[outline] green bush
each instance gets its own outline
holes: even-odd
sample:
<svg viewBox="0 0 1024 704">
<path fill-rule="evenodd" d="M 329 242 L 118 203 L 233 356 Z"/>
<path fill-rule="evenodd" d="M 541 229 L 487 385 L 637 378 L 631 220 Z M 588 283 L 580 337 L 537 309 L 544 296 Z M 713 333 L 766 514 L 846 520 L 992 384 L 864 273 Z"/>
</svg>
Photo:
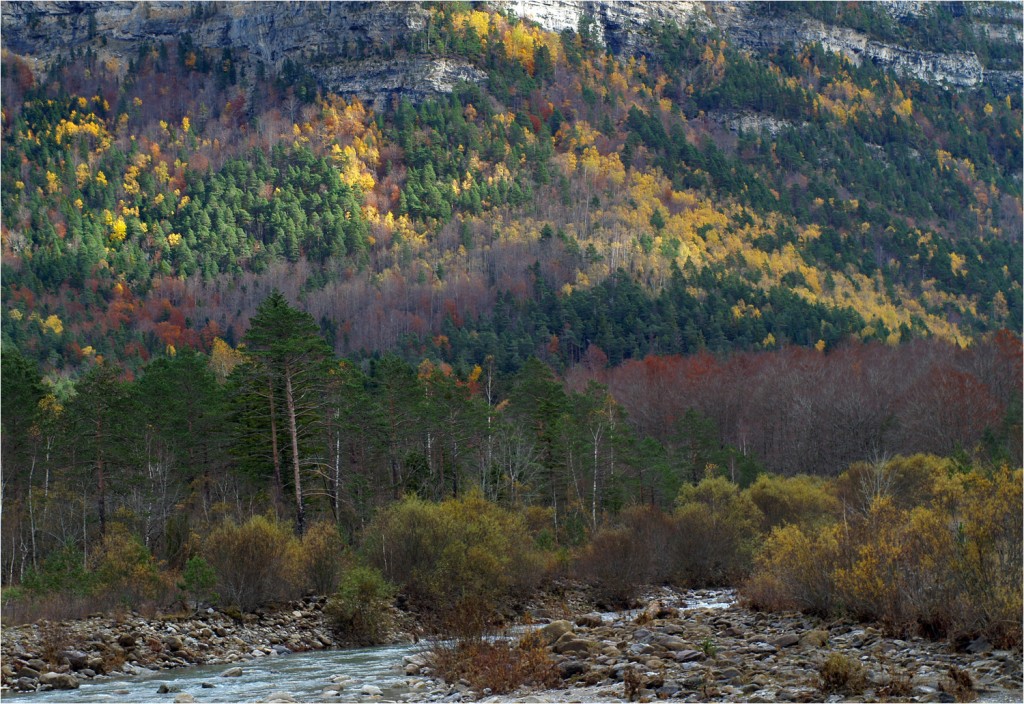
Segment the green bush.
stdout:
<svg viewBox="0 0 1024 704">
<path fill-rule="evenodd" d="M 362 547 L 366 558 L 394 583 L 420 608 L 444 621 L 465 623 L 468 611 L 477 616 L 485 609 L 491 617 L 504 603 L 530 593 L 541 577 L 542 562 L 522 518 L 486 500 L 476 491 L 436 505 L 410 496 L 380 512 L 367 529 Z"/>
<path fill-rule="evenodd" d="M 271 517 L 255 516 L 239 526 L 228 518 L 212 531 L 204 542 L 202 554 L 217 575 L 216 589 L 220 596 L 226 603 L 244 610 L 250 610 L 269 601 L 293 598 L 298 595 L 301 582 L 298 565 L 301 548 L 289 525 Z"/>
<path fill-rule="evenodd" d="M 758 528 L 762 521 L 760 510 L 737 485 L 721 477 L 708 477 L 696 485 L 683 485 L 677 498 L 675 551 L 674 562 L 678 580 L 683 583 L 698 586 L 734 584 L 749 573 L 754 547 L 760 534 Z"/>
<path fill-rule="evenodd" d="M 341 578 L 338 590 L 329 600 L 325 610 L 332 626 L 342 638 L 364 645 L 373 645 L 383 641 L 391 624 L 390 609 L 396 590 L 376 568 L 365 566 L 357 566 L 346 571 Z"/>
<path fill-rule="evenodd" d="M 189 596 L 196 603 L 207 600 L 216 600 L 216 595 L 212 590 L 217 581 L 216 573 L 206 560 L 202 556 L 196 555 L 188 560 L 182 574 L 181 580 L 177 585 L 180 590 Z"/>
<path fill-rule="evenodd" d="M 301 568 L 306 589 L 316 594 L 324 595 L 331 594 L 338 586 L 344 560 L 345 544 L 335 525 L 326 521 L 320 521 L 308 527 L 301 539 Z"/>
</svg>

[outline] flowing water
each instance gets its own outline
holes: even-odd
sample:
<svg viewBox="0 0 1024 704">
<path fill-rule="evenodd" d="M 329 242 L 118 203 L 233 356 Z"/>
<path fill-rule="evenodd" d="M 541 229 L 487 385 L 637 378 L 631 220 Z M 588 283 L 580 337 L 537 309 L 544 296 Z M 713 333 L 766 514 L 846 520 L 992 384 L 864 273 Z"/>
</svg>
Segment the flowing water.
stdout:
<svg viewBox="0 0 1024 704">
<path fill-rule="evenodd" d="M 336 675 L 351 677 L 344 685 L 341 699 L 346 700 L 368 698 L 359 691 L 364 684 L 380 688 L 385 699 L 397 699 L 413 691 L 414 684 L 424 685 L 423 681 L 405 676 L 402 661 L 404 656 L 424 651 L 424 644 L 330 651 L 319 651 L 256 659 L 241 664 L 242 675 L 238 677 L 221 677 L 223 673 L 239 664 L 194 667 L 160 671 L 145 675 L 83 682 L 79 689 L 25 694 L 5 693 L 4 698 L 42 702 L 172 702 L 177 692 L 192 694 L 197 702 L 228 702 L 259 701 L 276 692 L 286 692 L 299 701 L 321 701 L 338 696 L 323 693 Z M 157 693 L 163 683 L 175 693 Z M 204 688 L 203 683 L 214 686 Z"/>
<path fill-rule="evenodd" d="M 379 688 L 384 700 L 424 699 L 433 687 L 428 680 L 404 675 L 403 657 L 423 652 L 429 648 L 429 643 L 420 643 L 346 650 L 318 651 L 255 659 L 241 663 L 204 666 L 158 671 L 147 674 L 84 681 L 79 689 L 22 694 L 6 691 L 3 698 L 40 702 L 172 702 L 177 693 L 191 694 L 197 702 L 224 702 L 257 701 L 269 698 L 274 692 L 283 692 L 302 702 L 334 700 L 350 701 L 371 699 L 360 690 L 367 685 Z M 681 608 L 726 608 L 736 599 L 733 591 L 710 591 L 670 596 L 665 602 Z M 637 611 L 601 614 L 606 621 L 633 618 Z M 340 696 L 323 691 L 338 677 L 345 678 Z M 240 666 L 243 674 L 238 677 L 222 677 L 223 672 Z M 161 685 L 166 685 L 170 692 L 158 693 Z"/>
</svg>

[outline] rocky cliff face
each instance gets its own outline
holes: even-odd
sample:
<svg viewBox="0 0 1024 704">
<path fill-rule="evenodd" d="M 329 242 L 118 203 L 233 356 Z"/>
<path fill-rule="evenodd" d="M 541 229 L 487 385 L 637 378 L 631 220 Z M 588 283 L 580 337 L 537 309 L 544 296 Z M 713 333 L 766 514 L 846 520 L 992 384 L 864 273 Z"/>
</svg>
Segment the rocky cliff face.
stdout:
<svg viewBox="0 0 1024 704">
<path fill-rule="evenodd" d="M 485 74 L 464 61 L 390 51 L 409 35 L 425 26 L 427 12 L 417 4 L 398 2 L 235 2 L 215 3 L 164 2 L 146 3 L 121 2 L 35 2 L 3 4 L 3 37 L 5 49 L 45 62 L 89 44 L 102 53 L 123 57 L 133 56 L 140 41 L 166 42 L 188 35 L 197 47 L 216 49 L 230 47 L 237 51 L 241 60 L 279 67 L 287 58 L 308 68 L 326 89 L 343 94 L 353 94 L 379 105 L 396 94 L 418 101 L 429 95 L 450 92 L 456 81 L 483 81 Z M 356 57 L 371 56 L 371 60 Z"/>
<path fill-rule="evenodd" d="M 233 2 L 219 3 L 159 2 L 48 2 L 3 3 L 3 47 L 44 63 L 73 49 L 91 45 L 105 53 L 130 57 L 138 41 L 175 41 L 186 33 L 197 46 L 208 48 L 232 47 L 250 59 L 278 67 L 285 59 L 303 62 L 327 89 L 380 102 L 398 94 L 417 100 L 431 94 L 448 92 L 457 80 L 482 81 L 485 74 L 461 60 L 389 51 L 426 24 L 428 13 L 417 4 L 401 2 Z M 501 0 L 494 5 L 533 20 L 551 31 L 579 28 L 581 18 L 589 17 L 595 37 L 615 52 L 643 52 L 647 25 L 653 21 L 720 29 L 736 46 L 757 53 L 787 44 L 800 45 L 816 42 L 857 62 L 867 61 L 915 78 L 965 89 L 986 82 L 999 92 L 1021 89 L 1021 71 L 985 71 L 977 55 L 941 49 L 921 50 L 875 41 L 862 32 L 805 18 L 772 18 L 756 11 L 756 3 L 677 0 L 653 3 L 636 0 Z M 1004 42 L 1021 44 L 1021 6 L 1003 3 L 983 7 L 972 14 L 978 31 Z M 928 4 L 911 0 L 888 0 L 880 5 L 895 19 L 929 12 Z M 351 59 L 355 55 L 373 59 Z"/>
</svg>

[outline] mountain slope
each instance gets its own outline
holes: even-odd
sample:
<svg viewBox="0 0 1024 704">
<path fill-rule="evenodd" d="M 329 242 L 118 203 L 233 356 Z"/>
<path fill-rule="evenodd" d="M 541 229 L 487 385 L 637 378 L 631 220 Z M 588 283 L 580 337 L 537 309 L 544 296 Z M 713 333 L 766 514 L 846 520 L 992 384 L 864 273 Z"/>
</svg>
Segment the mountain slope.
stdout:
<svg viewBox="0 0 1024 704">
<path fill-rule="evenodd" d="M 572 364 L 592 345 L 606 350 L 611 363 L 648 353 L 771 347 L 789 342 L 829 348 L 849 336 L 890 342 L 929 334 L 965 343 L 1000 326 L 1021 331 L 1021 109 L 1019 91 L 1005 91 L 1021 68 L 1012 8 L 972 6 L 967 23 L 946 6 L 850 5 L 823 19 L 817 7 L 666 3 L 652 23 L 641 3 L 566 3 L 536 17 L 555 33 L 509 14 L 456 4 L 201 5 L 190 11 L 171 5 L 25 3 L 4 5 L 4 341 L 58 369 L 72 370 L 92 355 L 116 356 L 131 365 L 167 348 L 238 341 L 256 304 L 275 286 L 312 313 L 339 353 L 394 349 L 471 364 L 493 354 L 510 370 L 534 353 Z M 536 11 L 529 2 L 503 6 L 523 14 Z M 41 64 L 71 46 L 72 59 Z"/>
</svg>

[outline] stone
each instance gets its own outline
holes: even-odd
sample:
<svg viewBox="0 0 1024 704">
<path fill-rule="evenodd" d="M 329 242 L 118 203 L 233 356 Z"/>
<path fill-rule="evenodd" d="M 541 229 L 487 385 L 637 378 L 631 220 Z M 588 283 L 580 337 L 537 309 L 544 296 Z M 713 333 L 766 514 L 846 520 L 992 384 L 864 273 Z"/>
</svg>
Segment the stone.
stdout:
<svg viewBox="0 0 1024 704">
<path fill-rule="evenodd" d="M 702 652 L 690 649 L 687 649 L 676 652 L 675 657 L 675 661 L 682 663 L 704 660 L 706 656 Z"/>
<path fill-rule="evenodd" d="M 969 643 L 966 648 L 967 652 L 974 654 L 986 653 L 992 650 L 992 645 L 983 637 L 979 637 Z"/>
<path fill-rule="evenodd" d="M 579 616 L 575 620 L 576 626 L 590 628 L 600 627 L 604 622 L 601 614 L 594 612 L 593 612 Z"/>
<path fill-rule="evenodd" d="M 554 652 L 558 654 L 578 653 L 585 654 L 589 652 L 591 643 L 584 640 L 571 637 L 571 634 L 565 634 L 553 647 Z"/>
<path fill-rule="evenodd" d="M 219 676 L 224 677 L 240 677 L 243 673 L 242 667 L 232 667 L 225 671 Z"/>
<path fill-rule="evenodd" d="M 566 620 L 557 620 L 551 622 L 540 629 L 540 633 L 546 645 L 551 645 L 564 635 L 570 633 L 574 630 L 573 624 Z"/>
<path fill-rule="evenodd" d="M 48 685 L 54 689 L 59 689 L 63 690 L 72 689 L 78 689 L 80 685 L 78 681 L 73 675 L 65 673 L 48 672 L 39 675 L 39 683 L 43 685 Z"/>
<path fill-rule="evenodd" d="M 358 691 L 362 694 L 372 696 L 377 696 L 382 695 L 383 691 L 378 687 L 370 684 L 367 684 L 362 686 Z"/>
<path fill-rule="evenodd" d="M 559 664 L 558 668 L 561 679 L 567 679 L 584 674 L 589 671 L 589 666 L 584 661 L 574 659 L 565 661 Z"/>
<path fill-rule="evenodd" d="M 737 668 L 726 668 L 716 673 L 716 679 L 730 682 L 740 677 L 741 673 Z"/>
<path fill-rule="evenodd" d="M 123 633 L 118 636 L 117 641 L 118 645 L 125 648 L 130 648 L 136 646 L 136 639 L 132 634 Z"/>
<path fill-rule="evenodd" d="M 772 640 L 771 644 L 779 648 L 789 647 L 799 643 L 800 639 L 796 634 L 786 634 Z"/>
<path fill-rule="evenodd" d="M 17 679 L 15 685 L 18 690 L 25 691 L 35 691 L 37 687 L 38 681 L 37 679 L 23 676 Z"/>
<path fill-rule="evenodd" d="M 681 651 L 687 649 L 687 644 L 683 639 L 676 637 L 666 637 L 657 642 L 658 644 L 670 651 Z"/>
<path fill-rule="evenodd" d="M 68 650 L 60 653 L 59 658 L 67 661 L 72 670 L 82 670 L 88 666 L 88 657 L 86 653 L 78 650 Z"/>
<path fill-rule="evenodd" d="M 174 701 L 177 704 L 188 704 L 192 703 L 196 701 L 192 694 L 185 693 L 180 693 L 175 696 Z"/>
<path fill-rule="evenodd" d="M 260 701 L 267 704 L 276 703 L 291 703 L 299 701 L 294 696 L 289 693 L 282 691 L 276 691 L 270 693 L 268 696 Z"/>
<path fill-rule="evenodd" d="M 206 689 L 211 689 L 216 687 L 216 685 L 212 683 L 208 682 L 202 682 L 201 684 L 201 688 Z"/>
</svg>

